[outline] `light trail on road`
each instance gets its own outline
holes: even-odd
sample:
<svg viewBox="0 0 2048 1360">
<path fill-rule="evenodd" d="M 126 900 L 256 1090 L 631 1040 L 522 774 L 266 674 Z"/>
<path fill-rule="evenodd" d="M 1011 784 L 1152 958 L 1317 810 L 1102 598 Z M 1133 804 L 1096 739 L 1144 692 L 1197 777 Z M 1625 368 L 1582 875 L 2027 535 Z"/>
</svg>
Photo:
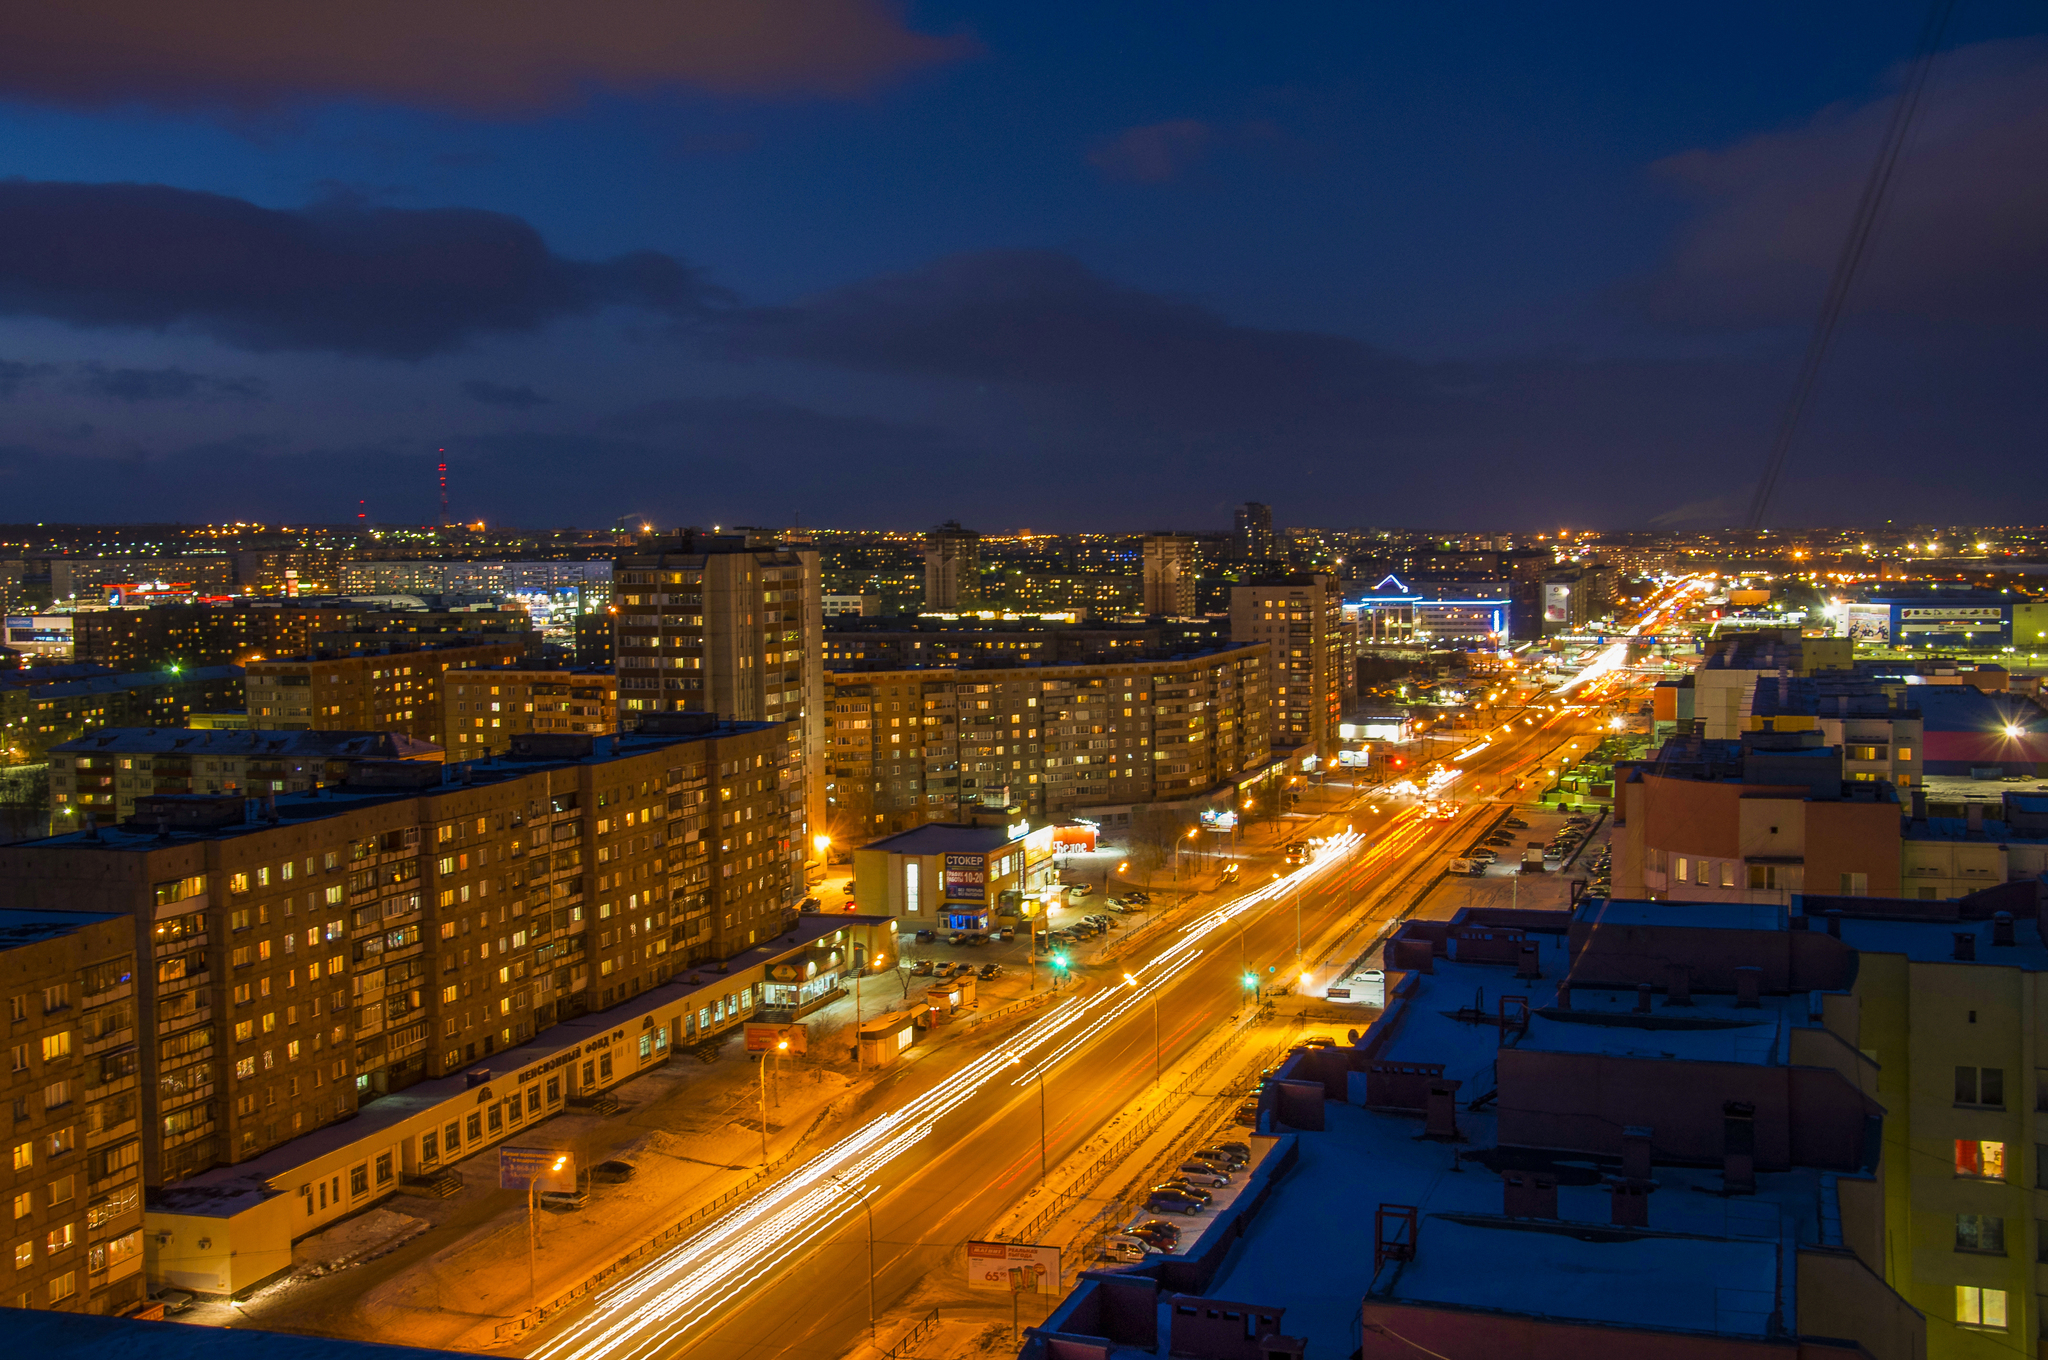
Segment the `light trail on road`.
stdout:
<svg viewBox="0 0 2048 1360">
<path fill-rule="evenodd" d="M 1195 919 L 1166 948 L 1130 972 L 1137 985 L 1120 982 L 1061 1000 L 1008 1044 L 974 1059 L 926 1092 L 863 1126 L 700 1232 L 654 1257 L 625 1281 L 598 1294 L 590 1314 L 531 1353 L 536 1360 L 650 1360 L 673 1353 L 691 1330 L 764 1279 L 801 1260 L 873 1191 L 873 1177 L 932 1133 L 938 1121 L 966 1104 L 997 1078 L 1024 1068 L 1011 1085 L 1038 1080 L 1137 1004 L 1180 974 L 1205 952 L 1204 940 L 1251 910 L 1307 885 L 1347 862 L 1365 838 L 1349 830 L 1323 842 L 1307 864 Z M 1366 858 L 1377 860 L 1385 839 Z"/>
</svg>

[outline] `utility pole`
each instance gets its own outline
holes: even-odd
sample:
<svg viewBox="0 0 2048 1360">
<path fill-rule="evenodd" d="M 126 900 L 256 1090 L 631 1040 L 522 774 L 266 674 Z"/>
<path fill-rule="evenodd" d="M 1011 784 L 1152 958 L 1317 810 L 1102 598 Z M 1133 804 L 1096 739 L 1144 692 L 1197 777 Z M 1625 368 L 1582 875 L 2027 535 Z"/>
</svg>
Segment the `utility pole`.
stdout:
<svg viewBox="0 0 2048 1360">
<path fill-rule="evenodd" d="M 875 1341 L 877 1325 L 875 1239 L 871 1203 L 871 1193 L 863 1192 L 859 1198 L 866 1217 L 869 1274 L 868 1289 L 870 1342 Z M 844 1191 L 844 1183 L 838 1175 L 832 1175 L 827 1177 Z"/>
<path fill-rule="evenodd" d="M 1041 1174 L 1040 1185 L 1044 1183 L 1047 1173 L 1047 1130 L 1046 1099 L 1043 1068 L 1041 1067 L 1038 1077 L 1041 1113 Z"/>
</svg>

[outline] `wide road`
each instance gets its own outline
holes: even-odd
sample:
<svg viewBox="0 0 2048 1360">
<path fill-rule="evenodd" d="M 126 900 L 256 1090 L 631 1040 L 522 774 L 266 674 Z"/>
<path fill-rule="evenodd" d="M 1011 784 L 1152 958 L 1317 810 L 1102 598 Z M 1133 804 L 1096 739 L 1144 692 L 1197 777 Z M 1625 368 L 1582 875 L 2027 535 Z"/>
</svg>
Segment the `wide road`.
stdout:
<svg viewBox="0 0 2048 1360">
<path fill-rule="evenodd" d="M 935 1269 L 960 1269 L 959 1246 L 984 1233 L 1040 1175 L 1041 1085 L 1047 1158 L 1054 1164 L 1074 1150 L 1153 1078 L 1155 997 L 1167 1065 L 1245 1005 L 1247 971 L 1265 979 L 1293 974 L 1297 933 L 1310 942 L 1341 921 L 1355 920 L 1365 890 L 1461 848 L 1471 821 L 1424 821 L 1399 801 L 1368 793 L 1318 820 L 1315 835 L 1357 830 L 1307 868 L 1158 933 L 1157 943 L 1073 981 L 1073 994 L 1094 1009 L 1054 1034 L 1056 1010 L 979 1041 L 963 1036 L 902 1070 L 871 1128 L 898 1119 L 852 1150 L 843 1141 L 791 1176 L 776 1208 L 774 1189 L 706 1229 L 717 1241 L 685 1243 L 528 1338 L 519 1349 L 552 1360 L 739 1360 L 776 1354 L 837 1358 L 861 1343 L 869 1323 L 869 1214 L 874 1238 L 875 1307 L 885 1312 Z M 1586 715 L 1536 713 L 1465 761 L 1463 793 L 1495 788 L 1573 741 L 1585 742 Z M 1121 982 L 1127 968 L 1148 987 L 1143 994 Z M 1252 858 L 1247 878 L 1273 872 Z"/>
</svg>

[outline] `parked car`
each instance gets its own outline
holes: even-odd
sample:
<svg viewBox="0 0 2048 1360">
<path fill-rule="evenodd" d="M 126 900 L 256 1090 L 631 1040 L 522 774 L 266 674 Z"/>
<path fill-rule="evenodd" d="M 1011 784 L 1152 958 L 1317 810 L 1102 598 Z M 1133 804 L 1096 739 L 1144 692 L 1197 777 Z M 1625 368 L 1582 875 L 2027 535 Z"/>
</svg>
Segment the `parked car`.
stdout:
<svg viewBox="0 0 2048 1360">
<path fill-rule="evenodd" d="M 163 1305 L 167 1315 L 178 1315 L 188 1310 L 195 1300 L 195 1296 L 188 1292 L 176 1289 L 168 1289 L 154 1297 Z"/>
<path fill-rule="evenodd" d="M 1177 1173 L 1188 1177 L 1194 1185 L 1219 1186 L 1230 1184 L 1230 1176 L 1226 1171 L 1209 1162 L 1197 1160 L 1190 1160 L 1179 1165 L 1176 1169 Z"/>
<path fill-rule="evenodd" d="M 1233 1114 L 1233 1122 L 1243 1127 L 1256 1128 L 1258 1117 L 1258 1103 L 1255 1099 L 1241 1104 Z"/>
<path fill-rule="evenodd" d="M 1120 1264 L 1134 1264 L 1142 1262 L 1149 1251 L 1153 1250 L 1138 1240 L 1113 1237 L 1105 1240 L 1102 1252 L 1103 1259 Z"/>
<path fill-rule="evenodd" d="M 593 1166 L 590 1171 L 591 1179 L 596 1182 L 613 1183 L 622 1183 L 632 1179 L 637 1169 L 630 1163 L 615 1159 L 600 1162 Z"/>
<path fill-rule="evenodd" d="M 1220 1141 L 1213 1146 L 1238 1154 L 1248 1161 L 1251 1154 L 1251 1147 L 1244 1142 L 1231 1140 L 1233 1141 Z"/>
<path fill-rule="evenodd" d="M 1168 1192 L 1177 1193 L 1193 1199 L 1205 1206 L 1213 1202 L 1213 1194 L 1190 1184 L 1185 1177 L 1175 1177 L 1162 1184 L 1152 1187 L 1153 1192 Z"/>
<path fill-rule="evenodd" d="M 1001 927 L 997 933 L 998 937 L 1001 941 L 1008 942 L 1013 941 L 1016 936 L 1016 930 L 1012 927 Z"/>
<path fill-rule="evenodd" d="M 929 943 L 935 941 L 937 937 L 936 931 L 928 928 L 922 928 L 915 931 L 915 940 L 920 943 Z"/>
<path fill-rule="evenodd" d="M 1497 854 L 1493 851 L 1479 846 L 1468 850 L 1466 857 L 1472 859 L 1487 863 L 1491 863 L 1497 861 Z"/>
<path fill-rule="evenodd" d="M 557 1212 L 570 1212 L 580 1210 L 586 1206 L 589 1198 L 588 1190 L 565 1191 L 549 1190 L 539 1192 L 537 1197 L 538 1207 Z"/>
<path fill-rule="evenodd" d="M 922 959 L 915 962 L 910 969 L 911 975 L 920 977 L 933 975 L 934 969 L 934 962 L 929 959 Z"/>
<path fill-rule="evenodd" d="M 815 896 L 807 896 L 800 905 L 800 913 L 811 914 L 820 912 L 822 905 L 820 899 Z"/>
<path fill-rule="evenodd" d="M 1192 1215 L 1200 1211 L 1202 1207 L 1198 1202 L 1184 1195 L 1175 1192 L 1155 1191 L 1146 1198 L 1144 1207 L 1149 1212 L 1160 1212 Z"/>
<path fill-rule="evenodd" d="M 1501 825 L 1513 829 L 1526 829 L 1529 825 L 1527 821 L 1519 818 L 1508 818 Z"/>
<path fill-rule="evenodd" d="M 1148 1241 L 1162 1250 L 1170 1250 L 1178 1244 L 1182 1233 L 1178 1226 L 1166 1221 L 1154 1219 L 1138 1223 L 1126 1230 L 1129 1235 Z"/>
<path fill-rule="evenodd" d="M 1094 892 L 1093 885 L 1082 883 L 1063 885 L 1071 898 L 1085 898 Z"/>
<path fill-rule="evenodd" d="M 1128 904 L 1148 905 L 1150 901 L 1149 894 L 1143 891 L 1134 891 L 1126 892 L 1124 900 Z"/>
<path fill-rule="evenodd" d="M 955 946 L 964 946 L 967 939 L 965 932 L 955 931 L 948 936 L 948 943 Z"/>
<path fill-rule="evenodd" d="M 1514 844 L 1513 838 L 1505 835 L 1495 835 L 1484 838 L 1483 844 L 1490 846 L 1503 847 L 1508 847 Z"/>
<path fill-rule="evenodd" d="M 1574 827 L 1590 827 L 1591 819 L 1582 815 L 1574 815 L 1566 819 L 1566 825 Z"/>
<path fill-rule="evenodd" d="M 977 971 L 977 976 L 984 981 L 1000 976 L 1002 972 L 1000 965 L 991 962 L 982 964 Z"/>
<path fill-rule="evenodd" d="M 970 975 L 975 971 L 974 965 L 964 962 L 959 962 L 952 965 L 951 972 L 952 977 L 958 977 Z"/>
<path fill-rule="evenodd" d="M 1241 1170 L 1249 1161 L 1249 1154 L 1240 1154 L 1216 1145 L 1211 1145 L 1197 1150 L 1192 1156 L 1196 1159 L 1214 1163 L 1228 1167 L 1232 1171 Z"/>
</svg>

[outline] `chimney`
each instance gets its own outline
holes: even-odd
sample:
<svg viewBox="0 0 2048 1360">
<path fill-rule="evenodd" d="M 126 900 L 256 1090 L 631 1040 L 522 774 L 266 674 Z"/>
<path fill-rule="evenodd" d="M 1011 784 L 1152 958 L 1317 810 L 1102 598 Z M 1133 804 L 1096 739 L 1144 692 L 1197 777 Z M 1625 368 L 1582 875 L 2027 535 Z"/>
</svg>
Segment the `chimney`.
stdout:
<svg viewBox="0 0 2048 1360">
<path fill-rule="evenodd" d="M 1669 968 L 1666 992 L 1666 1006 L 1690 1006 L 1692 1002 L 1690 994 L 1690 968 L 1684 964 L 1671 964 Z"/>
<path fill-rule="evenodd" d="M 1994 914 L 1993 920 L 1991 944 L 1995 947 L 2002 946 L 2012 946 L 2016 944 L 2014 918 L 2010 912 L 2000 911 Z"/>
<path fill-rule="evenodd" d="M 1456 1094 L 1462 1082 L 1438 1078 L 1430 1080 L 1427 1098 L 1425 1138 L 1456 1142 L 1460 1137 L 1456 1121 Z"/>
<path fill-rule="evenodd" d="M 471 1070 L 465 1073 L 466 1089 L 470 1089 L 488 1082 L 491 1078 L 491 1070 L 486 1068 L 480 1068 Z"/>
<path fill-rule="evenodd" d="M 1737 997 L 1736 1008 L 1760 1008 L 1760 992 L 1762 968 L 1754 966 L 1741 966 L 1734 969 Z"/>
<path fill-rule="evenodd" d="M 1571 984 L 1568 980 L 1564 980 L 1558 985 L 1556 1008 L 1565 1011 L 1571 1011 Z"/>
<path fill-rule="evenodd" d="M 1962 961 L 1974 961 L 1976 957 L 1976 938 L 1973 932 L 1956 932 L 1953 937 L 1954 944 L 1952 958 Z"/>
<path fill-rule="evenodd" d="M 1649 1186 L 1638 1181 L 1616 1180 L 1611 1183 L 1611 1223 L 1618 1227 L 1648 1227 L 1647 1197 Z"/>
<path fill-rule="evenodd" d="M 97 823 L 96 810 L 88 808 L 86 814 L 84 839 L 91 841 L 97 841 L 101 839 Z"/>
<path fill-rule="evenodd" d="M 1840 909 L 1831 909 L 1826 912 L 1827 926 L 1827 931 L 1830 937 L 1840 939 L 1844 912 Z"/>
<path fill-rule="evenodd" d="M 1730 1101 L 1724 1103 L 1724 1194 L 1754 1194 L 1756 1189 L 1754 1160 L 1754 1105 L 1748 1102 Z"/>
<path fill-rule="evenodd" d="M 1925 822 L 1928 816 L 1926 795 L 1923 789 L 1917 788 L 1912 792 L 1911 811 L 1912 820 L 1916 822 Z"/>
<path fill-rule="evenodd" d="M 1505 1216 L 1515 1218 L 1537 1217 L 1554 1219 L 1558 1217 L 1557 1176 L 1553 1173 L 1522 1171 L 1505 1171 L 1503 1175 L 1503 1212 Z"/>
<path fill-rule="evenodd" d="M 1542 975 L 1539 959 L 1539 947 L 1534 941 L 1526 941 L 1521 945 L 1518 958 L 1519 964 L 1516 976 L 1521 979 L 1540 979 Z"/>
<path fill-rule="evenodd" d="M 1651 1011 L 1652 986 L 1646 982 L 1638 985 L 1634 1013 L 1640 1015 L 1648 1015 Z"/>
<path fill-rule="evenodd" d="M 1622 1176 L 1631 1179 L 1647 1179 L 1650 1175 L 1653 1128 L 1649 1126 L 1624 1126 L 1622 1138 Z"/>
<path fill-rule="evenodd" d="M 1980 803 L 1971 802 L 1966 807 L 1966 818 L 1968 835 L 1981 836 L 1984 830 L 1984 806 Z"/>
</svg>

